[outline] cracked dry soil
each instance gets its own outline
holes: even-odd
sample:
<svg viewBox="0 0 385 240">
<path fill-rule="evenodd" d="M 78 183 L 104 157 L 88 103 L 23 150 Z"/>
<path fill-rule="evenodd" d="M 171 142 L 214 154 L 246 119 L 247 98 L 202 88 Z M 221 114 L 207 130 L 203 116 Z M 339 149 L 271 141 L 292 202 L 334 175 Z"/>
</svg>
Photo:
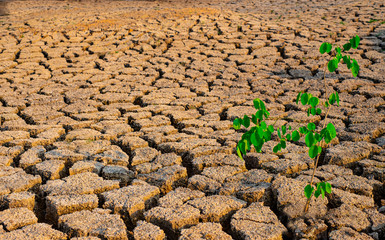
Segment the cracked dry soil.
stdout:
<svg viewBox="0 0 385 240">
<path fill-rule="evenodd" d="M 0 33 L 0 239 L 89 239 L 190 239 L 385 239 L 385 224 L 385 6 L 382 0 L 290 1 L 279 0 L 181 1 L 19 1 L 1 1 Z M 262 153 L 249 153 L 244 162 L 235 155 L 235 147 L 242 134 L 232 129 L 232 119 L 254 113 L 252 100 L 257 97 L 265 101 L 271 116 L 269 123 L 288 124 L 294 127 L 301 123 L 324 121 L 324 115 L 308 118 L 301 107 L 294 104 L 296 95 L 303 89 L 322 99 L 333 91 L 340 92 L 341 106 L 332 109 L 329 120 L 336 126 L 338 139 L 325 149 L 315 176 L 317 181 L 329 181 L 333 187 L 333 194 L 312 201 L 309 212 L 304 216 L 302 210 L 305 203 L 303 188 L 309 181 L 313 164 L 303 143 L 289 144 L 286 150 L 277 154 L 272 152 L 273 142 L 265 145 Z M 357 78 L 353 78 L 346 67 L 340 67 L 338 75 L 326 73 L 327 90 L 322 80 L 323 66 L 328 59 L 317 51 L 323 40 L 342 45 L 355 34 L 363 40 L 352 56 L 360 63 L 361 70 Z"/>
</svg>

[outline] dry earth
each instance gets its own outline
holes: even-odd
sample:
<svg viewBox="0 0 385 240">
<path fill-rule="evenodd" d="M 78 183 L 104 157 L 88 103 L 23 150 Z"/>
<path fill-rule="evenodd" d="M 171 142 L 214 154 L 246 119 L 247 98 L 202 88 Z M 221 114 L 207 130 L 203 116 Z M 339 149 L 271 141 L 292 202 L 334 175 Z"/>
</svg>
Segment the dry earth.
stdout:
<svg viewBox="0 0 385 240">
<path fill-rule="evenodd" d="M 385 21 L 385 8 L 383 0 L 289 1 L 284 0 L 238 1 L 42 1 L 0 1 L 0 40 L 0 239 L 170 239 L 385 239 L 385 234 Z M 295 126 L 308 121 L 322 123 L 325 116 L 309 118 L 293 101 L 300 90 L 306 90 L 321 98 L 333 91 L 340 91 L 341 107 L 332 109 L 329 120 L 336 125 L 338 139 L 322 154 L 321 163 L 316 172 L 316 181 L 328 180 L 333 185 L 333 193 L 322 199 L 313 200 L 309 212 L 303 216 L 304 197 L 303 189 L 309 180 L 313 163 L 308 157 L 304 143 L 288 144 L 287 150 L 274 155 L 271 143 L 265 146 L 262 153 L 250 153 L 242 162 L 233 151 L 242 133 L 233 131 L 232 119 L 253 113 L 252 100 L 258 97 L 265 101 L 273 122 Z M 317 52 L 321 42 L 344 43 L 357 33 L 361 38 L 361 46 L 352 54 L 362 67 L 359 76 L 354 79 L 344 65 L 338 75 L 326 73 L 327 91 L 322 80 L 324 63 L 328 60 Z"/>
</svg>

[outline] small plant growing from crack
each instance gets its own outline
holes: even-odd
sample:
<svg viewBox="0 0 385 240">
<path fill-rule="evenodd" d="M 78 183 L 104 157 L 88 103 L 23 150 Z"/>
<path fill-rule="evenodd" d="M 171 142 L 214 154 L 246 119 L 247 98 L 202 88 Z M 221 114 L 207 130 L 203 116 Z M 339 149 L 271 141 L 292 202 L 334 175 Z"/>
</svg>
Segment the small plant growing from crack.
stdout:
<svg viewBox="0 0 385 240">
<path fill-rule="evenodd" d="M 279 138 L 279 143 L 273 147 L 274 154 L 283 149 L 285 149 L 288 141 L 297 142 L 303 137 L 308 148 L 308 154 L 315 162 L 310 183 L 304 189 L 304 194 L 307 199 L 304 212 L 308 211 L 310 201 L 313 195 L 317 198 L 321 195 L 324 199 L 326 193 L 331 193 L 332 189 L 331 184 L 325 181 L 317 183 L 315 187 L 313 185 L 314 176 L 322 149 L 323 142 L 328 145 L 336 136 L 336 131 L 335 126 L 331 123 L 326 124 L 328 115 L 333 105 L 339 106 L 340 100 L 337 90 L 325 100 L 322 105 L 327 111 L 324 119 L 324 123 L 320 131 L 316 131 L 316 124 L 311 122 L 304 126 L 298 127 L 298 129 L 292 130 L 291 126 L 284 125 L 275 129 L 274 126 L 277 121 L 272 125 L 267 126 L 266 121 L 270 114 L 266 109 L 264 102 L 258 98 L 253 100 L 254 108 L 258 111 L 250 117 L 246 115 L 242 118 L 236 118 L 233 122 L 234 129 L 239 130 L 242 124 L 247 130 L 252 122 L 255 126 L 243 134 L 241 139 L 238 143 L 236 149 L 238 156 L 243 160 L 242 155 L 245 155 L 253 145 L 257 152 L 261 152 L 264 143 L 270 141 L 275 130 Z M 351 71 L 353 76 L 356 77 L 359 71 L 359 66 L 356 60 L 347 55 L 342 55 L 352 48 L 357 50 L 360 40 L 359 36 L 354 36 L 348 43 L 344 44 L 342 48 L 335 46 L 333 55 L 332 51 L 333 45 L 327 42 L 322 43 L 319 50 L 321 54 L 326 53 L 330 55 L 329 61 L 325 65 L 323 78 L 325 85 L 325 96 L 327 96 L 327 87 L 325 75 L 327 67 L 330 72 L 335 72 L 341 60 Z M 320 99 L 309 93 L 302 91 L 297 94 L 296 102 L 308 106 L 307 115 L 321 115 L 322 111 L 320 107 Z"/>
</svg>

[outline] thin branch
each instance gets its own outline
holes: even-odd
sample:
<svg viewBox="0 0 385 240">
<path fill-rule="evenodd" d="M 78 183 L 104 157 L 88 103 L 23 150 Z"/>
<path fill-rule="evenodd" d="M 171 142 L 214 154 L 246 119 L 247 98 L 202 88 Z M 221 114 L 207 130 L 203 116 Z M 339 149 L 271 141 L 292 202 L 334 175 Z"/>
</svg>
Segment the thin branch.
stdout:
<svg viewBox="0 0 385 240">
<path fill-rule="evenodd" d="M 310 187 L 311 185 L 312 187 L 314 178 L 316 170 L 316 169 L 318 165 L 320 154 L 318 154 L 316 159 L 314 167 L 313 166 L 313 171 L 310 183 Z M 327 96 L 327 92 L 326 75 L 326 69 L 325 69 L 328 63 L 329 62 L 327 62 L 324 67 L 324 74 L 323 79 L 324 77 L 325 91 L 326 101 L 328 101 Z M 307 212 L 310 204 L 311 199 L 313 195 L 314 190 L 311 194 L 310 198 L 307 199 L 304 209 L 304 212 Z M 325 116 L 324 121 L 323 128 L 325 128 L 327 120 L 327 118 L 331 108 L 332 108 L 332 105 L 329 105 L 328 110 Z M 318 144 L 317 145 L 318 147 Z"/>
</svg>

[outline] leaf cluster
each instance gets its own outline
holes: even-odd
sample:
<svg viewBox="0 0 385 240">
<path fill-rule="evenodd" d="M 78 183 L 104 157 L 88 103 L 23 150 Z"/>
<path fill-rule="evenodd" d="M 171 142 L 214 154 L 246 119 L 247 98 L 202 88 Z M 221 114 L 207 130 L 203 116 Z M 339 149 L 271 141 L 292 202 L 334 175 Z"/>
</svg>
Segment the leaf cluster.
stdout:
<svg viewBox="0 0 385 240">
<path fill-rule="evenodd" d="M 252 144 L 257 152 L 261 152 L 262 147 L 265 142 L 271 140 L 271 136 L 274 131 L 273 125 L 268 126 L 264 120 L 268 118 L 270 114 L 266 109 L 265 105 L 263 101 L 257 98 L 253 100 L 254 108 L 257 110 L 255 114 L 252 114 L 251 118 L 246 115 L 242 118 L 237 118 L 233 121 L 233 125 L 234 129 L 239 130 L 242 124 L 247 129 L 252 122 L 255 126 L 245 133 L 243 135 L 237 146 L 237 152 L 239 157 L 243 160 L 242 155 L 247 153 L 245 152 L 249 151 Z"/>
<path fill-rule="evenodd" d="M 317 199 L 321 194 L 323 199 L 325 197 L 325 193 L 331 193 L 331 184 L 327 182 L 320 182 L 316 184 L 316 189 L 312 186 L 309 184 L 305 187 L 304 192 L 306 198 L 309 200 L 314 192 L 314 195 Z"/>
<path fill-rule="evenodd" d="M 347 68 L 351 70 L 353 76 L 356 77 L 358 74 L 359 70 L 359 66 L 356 60 L 351 58 L 349 55 L 344 55 L 342 54 L 346 52 L 353 48 L 353 49 L 357 49 L 360 42 L 360 40 L 359 36 L 354 36 L 356 37 L 351 38 L 348 43 L 344 44 L 342 49 L 336 45 L 335 50 L 335 57 L 334 57 L 328 62 L 327 66 L 329 71 L 333 72 L 338 68 L 338 64 L 342 61 L 345 65 L 346 63 Z M 319 50 L 321 54 L 328 53 L 328 54 L 331 52 L 333 45 L 327 42 L 323 42 L 325 43 L 322 43 Z"/>
<path fill-rule="evenodd" d="M 272 139 L 272 135 L 276 132 L 279 139 L 279 143 L 273 147 L 273 152 L 276 153 L 286 148 L 288 141 L 297 142 L 303 137 L 306 145 L 309 149 L 308 154 L 310 158 L 314 159 L 322 153 L 321 140 L 328 144 L 336 137 L 336 130 L 333 124 L 329 123 L 317 132 L 317 125 L 311 122 L 304 126 L 292 130 L 291 126 L 284 125 L 275 129 L 273 125 L 267 125 L 266 120 L 269 118 L 270 114 L 267 110 L 264 102 L 258 98 L 253 100 L 253 105 L 257 112 L 250 117 L 244 114 L 243 118 L 236 118 L 233 122 L 234 129 L 239 130 L 243 125 L 247 130 L 251 124 L 255 125 L 243 134 L 241 139 L 238 143 L 236 149 L 238 156 L 243 160 L 242 155 L 245 155 L 253 146 L 257 152 L 261 152 L 264 143 L 268 142 Z M 342 55 L 352 48 L 357 50 L 360 40 L 359 36 L 354 36 L 348 43 L 344 44 L 342 49 L 339 47 L 335 47 L 335 55 L 327 64 L 329 72 L 333 72 L 337 69 L 341 59 L 351 71 L 354 77 L 358 76 L 359 66 L 356 60 L 347 55 Z M 338 92 L 332 93 L 324 103 L 320 105 L 320 99 L 309 93 L 303 92 L 299 92 L 296 99 L 296 104 L 302 103 L 302 105 L 309 106 L 307 110 L 307 115 L 321 115 L 322 111 L 321 106 L 329 110 L 335 103 L 338 107 L 340 103 Z M 312 185 L 312 181 L 304 189 L 305 196 L 309 201 L 313 194 L 317 199 L 321 194 L 324 199 L 325 193 L 331 193 L 331 184 L 327 182 L 321 182 L 316 184 L 316 190 Z M 331 43 L 325 42 L 321 45 L 319 50 L 321 54 L 330 53 L 333 47 Z M 318 161 L 318 157 L 313 170 L 315 171 Z M 326 121 L 328 113 L 324 119 Z"/>
<path fill-rule="evenodd" d="M 305 136 L 305 142 L 309 150 L 309 158 L 315 158 L 323 149 L 317 144 L 323 140 L 327 143 L 330 143 L 332 139 L 336 137 L 336 131 L 334 125 L 330 123 L 318 133 L 316 131 L 316 125 L 313 123 L 309 123 L 305 126 L 300 127 L 296 130 L 290 131 L 292 130 L 291 126 L 284 125 L 276 129 L 275 130 L 273 125 L 267 125 L 265 121 L 271 114 L 266 110 L 265 103 L 261 100 L 257 98 L 253 102 L 256 113 L 250 117 L 246 115 L 242 118 L 236 118 L 233 122 L 233 127 L 237 130 L 244 126 L 245 128 L 249 128 L 251 123 L 255 125 L 243 135 L 236 148 L 238 156 L 242 159 L 242 155 L 246 154 L 251 148 L 252 145 L 257 152 L 261 152 L 264 143 L 270 141 L 273 133 L 276 132 L 280 142 L 273 148 L 273 152 L 277 153 L 281 150 L 286 148 L 287 141 L 295 142 L 299 141 L 302 136 Z M 300 92 L 297 97 L 297 105 L 299 101 L 304 105 L 309 105 L 308 111 L 308 115 L 319 115 L 323 112 L 318 106 L 320 102 L 319 98 L 313 96 L 309 93 L 304 93 Z M 325 102 L 325 107 L 327 108 L 334 104 L 339 105 L 339 96 L 337 91 L 329 96 L 329 101 Z"/>
</svg>

